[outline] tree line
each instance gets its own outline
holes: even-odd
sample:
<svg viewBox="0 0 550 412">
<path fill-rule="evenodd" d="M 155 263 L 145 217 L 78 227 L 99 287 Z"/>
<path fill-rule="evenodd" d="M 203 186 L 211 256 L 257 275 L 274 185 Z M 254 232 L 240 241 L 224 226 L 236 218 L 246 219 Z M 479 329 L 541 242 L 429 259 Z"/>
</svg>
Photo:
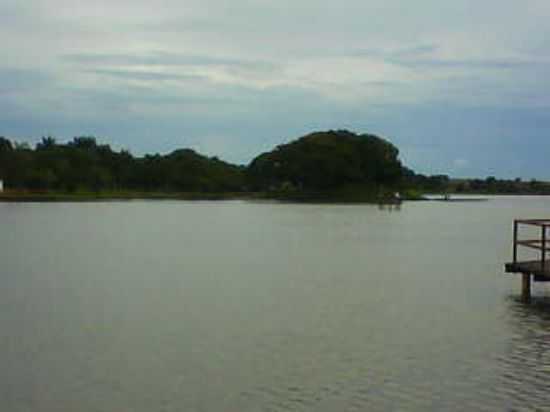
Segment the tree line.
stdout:
<svg viewBox="0 0 550 412">
<path fill-rule="evenodd" d="M 416 173 L 400 163 L 398 149 L 387 140 L 372 134 L 358 134 L 345 130 L 332 130 L 312 133 L 263 153 L 252 160 L 248 166 L 230 164 L 215 157 L 208 157 L 189 149 L 179 149 L 164 155 L 159 154 L 135 156 L 126 150 L 114 150 L 107 144 L 99 144 L 94 136 L 79 136 L 66 143 L 58 143 L 53 137 L 44 137 L 32 148 L 28 144 L 12 142 L 0 136 L 0 178 L 8 189 L 17 190 L 67 192 L 115 192 L 119 191 L 220 193 L 225 192 L 268 192 L 305 193 L 334 192 L 345 188 L 350 192 L 391 193 L 395 190 L 403 191 L 461 193 L 517 193 L 550 194 L 550 184 L 533 180 L 524 183 L 521 179 L 501 180 L 491 176 L 485 179 L 452 179 L 446 175 L 428 176 Z"/>
<path fill-rule="evenodd" d="M 213 192 L 236 191 L 242 190 L 244 185 L 243 168 L 220 160 L 215 157 L 206 157 L 190 149 L 180 149 L 166 155 L 155 154 L 136 157 L 126 150 L 115 151 L 108 144 L 98 144 L 95 137 L 80 136 L 65 144 L 57 143 L 53 137 L 45 137 L 33 148 L 26 144 L 13 143 L 7 139 L 0 137 L 0 176 L 8 189 L 22 189 L 38 191 L 59 191 L 64 192 L 87 191 L 114 191 L 125 190 L 148 191 Z"/>
<path fill-rule="evenodd" d="M 81 136 L 63 144 L 50 137 L 45 137 L 33 148 L 26 144 L 17 144 L 0 137 L 0 177 L 9 189 L 23 189 L 35 191 L 58 191 L 62 192 L 134 190 L 152 192 L 234 192 L 257 191 L 318 191 L 329 190 L 349 184 L 378 185 L 394 186 L 402 177 L 402 166 L 398 158 L 398 149 L 386 140 L 373 135 L 359 135 L 343 130 L 313 133 L 258 156 L 246 167 L 227 163 L 215 157 L 207 157 L 189 149 L 179 149 L 165 155 L 156 154 L 136 157 L 126 150 L 115 151 L 108 144 L 99 144 L 93 136 Z"/>
</svg>

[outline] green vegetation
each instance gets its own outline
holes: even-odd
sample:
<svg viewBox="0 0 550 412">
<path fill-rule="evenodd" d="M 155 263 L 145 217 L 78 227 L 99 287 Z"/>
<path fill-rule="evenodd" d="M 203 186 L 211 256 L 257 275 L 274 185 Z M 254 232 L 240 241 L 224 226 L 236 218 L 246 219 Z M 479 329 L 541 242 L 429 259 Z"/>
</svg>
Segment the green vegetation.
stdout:
<svg viewBox="0 0 550 412">
<path fill-rule="evenodd" d="M 503 179 L 498 179 L 491 175 L 485 179 L 452 179 L 448 176 L 442 175 L 425 176 L 417 173 L 405 168 L 404 177 L 404 183 L 406 187 L 415 189 L 424 193 L 470 194 L 499 195 L 499 194 L 530 195 L 550 195 L 550 183 L 536 180 L 523 181 L 519 178 L 511 180 Z"/>
<path fill-rule="evenodd" d="M 7 190 L 0 195 L 0 200 L 68 200 L 72 201 L 102 199 L 224 199 L 249 198 L 323 202 L 367 202 L 395 200 L 395 192 L 401 192 L 401 199 L 421 199 L 423 193 L 507 193 L 550 194 L 550 184 L 536 181 L 486 179 L 454 180 L 445 175 L 427 176 L 418 174 L 402 165 L 398 157 L 398 149 L 386 140 L 371 134 L 357 134 L 344 130 L 312 133 L 256 157 L 248 166 L 233 165 L 213 157 L 206 157 L 190 149 L 180 149 L 165 155 L 156 154 L 137 157 L 124 150 L 114 151 L 109 145 L 99 144 L 93 136 L 76 137 L 68 143 L 60 144 L 50 137 L 43 138 L 33 149 L 27 144 L 14 143 L 0 136 L 0 176 Z"/>
<path fill-rule="evenodd" d="M 359 135 L 343 130 L 313 133 L 287 144 L 278 146 L 275 150 L 260 155 L 253 160 L 247 170 L 247 179 L 251 188 L 256 191 L 268 193 L 273 197 L 288 200 L 341 201 L 371 201 L 393 196 L 391 192 L 400 186 L 403 168 L 398 158 L 398 149 L 387 141 L 376 136 L 367 134 Z"/>
<path fill-rule="evenodd" d="M 94 137 L 77 137 L 67 144 L 57 144 L 53 138 L 47 137 L 37 144 L 34 150 L 27 145 L 14 145 L 6 139 L 0 137 L 0 176 L 5 182 L 7 188 L 16 191 L 31 191 L 37 193 L 62 193 L 66 194 L 112 192 L 110 193 L 139 192 L 158 193 L 191 192 L 213 193 L 224 192 L 239 192 L 243 190 L 244 180 L 244 168 L 227 163 L 215 158 L 208 158 L 189 149 L 178 150 L 166 155 L 147 155 L 143 157 L 135 157 L 126 151 L 113 151 L 109 145 L 98 145 Z"/>
<path fill-rule="evenodd" d="M 527 181 L 523 181 L 519 178 L 511 180 L 497 179 L 491 175 L 485 179 L 454 179 L 449 181 L 447 189 L 449 193 L 464 193 L 487 194 L 513 194 L 536 195 L 550 195 L 550 182 L 542 182 L 535 179 Z"/>
</svg>

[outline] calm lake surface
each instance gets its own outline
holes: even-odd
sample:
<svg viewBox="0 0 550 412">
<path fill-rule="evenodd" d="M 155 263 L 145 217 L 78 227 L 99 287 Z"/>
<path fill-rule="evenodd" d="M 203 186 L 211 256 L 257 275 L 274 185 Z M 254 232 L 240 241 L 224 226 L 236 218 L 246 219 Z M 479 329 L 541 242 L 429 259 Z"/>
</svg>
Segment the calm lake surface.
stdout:
<svg viewBox="0 0 550 412">
<path fill-rule="evenodd" d="M 376 205 L 306 205 L 240 202 L 133 201 L 129 202 L 0 204 L 0 410 L 13 412 L 124 411 L 305 411 L 548 410 L 550 406 L 550 287 L 534 283 L 534 301 L 529 306 L 518 302 L 521 279 L 503 273 L 503 264 L 511 258 L 512 218 L 550 217 L 550 197 L 498 197 L 485 202 L 458 203 L 430 202 L 405 203 L 399 211 L 380 210 Z"/>
</svg>

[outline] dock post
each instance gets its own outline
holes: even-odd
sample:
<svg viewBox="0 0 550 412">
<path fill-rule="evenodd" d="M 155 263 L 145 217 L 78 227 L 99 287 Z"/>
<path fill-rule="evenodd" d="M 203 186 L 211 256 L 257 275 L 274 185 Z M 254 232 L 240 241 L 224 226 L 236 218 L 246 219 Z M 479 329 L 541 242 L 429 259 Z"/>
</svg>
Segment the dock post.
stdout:
<svg viewBox="0 0 550 412">
<path fill-rule="evenodd" d="M 513 231 L 513 263 L 516 263 L 517 261 L 517 250 L 518 226 L 518 221 L 516 220 L 514 220 Z"/>
<path fill-rule="evenodd" d="M 522 292 L 521 299 L 525 302 L 529 302 L 531 298 L 531 275 L 528 273 L 522 273 Z"/>
</svg>

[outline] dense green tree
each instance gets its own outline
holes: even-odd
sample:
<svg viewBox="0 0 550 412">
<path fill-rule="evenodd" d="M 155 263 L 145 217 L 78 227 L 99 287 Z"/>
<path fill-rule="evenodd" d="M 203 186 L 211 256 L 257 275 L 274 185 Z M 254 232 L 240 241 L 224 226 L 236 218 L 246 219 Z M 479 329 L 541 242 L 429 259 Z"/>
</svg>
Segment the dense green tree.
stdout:
<svg viewBox="0 0 550 412">
<path fill-rule="evenodd" d="M 72 192 L 77 191 L 128 190 L 151 191 L 180 191 L 205 192 L 242 191 L 244 184 L 244 173 L 243 168 L 201 155 L 189 149 L 178 150 L 166 155 L 147 155 L 143 157 L 134 157 L 127 151 L 113 151 L 109 145 L 100 145 L 93 136 L 80 136 L 65 144 L 58 144 L 53 137 L 43 137 L 33 151 L 27 144 L 14 144 L 4 138 L 0 138 L 0 178 L 4 180 L 7 188 L 45 191 L 50 190 Z"/>
<path fill-rule="evenodd" d="M 36 149 L 37 151 L 42 150 L 49 150 L 55 147 L 56 145 L 56 141 L 54 137 L 49 136 L 47 137 L 42 137 L 41 142 L 40 142 L 36 145 Z"/>
<path fill-rule="evenodd" d="M 0 153 L 2 153 L 9 152 L 13 150 L 13 147 L 11 143 L 8 139 L 5 138 L 0 136 Z"/>
<path fill-rule="evenodd" d="M 351 184 L 392 186 L 399 182 L 403 172 L 402 166 L 398 158 L 398 149 L 387 141 L 377 136 L 365 134 L 360 135 L 344 130 L 319 132 L 310 134 L 288 144 L 278 146 L 275 150 L 262 154 L 254 159 L 249 166 L 248 171 L 249 182 L 254 187 L 261 190 L 279 189 L 283 186 L 308 191 L 332 190 Z"/>
</svg>

